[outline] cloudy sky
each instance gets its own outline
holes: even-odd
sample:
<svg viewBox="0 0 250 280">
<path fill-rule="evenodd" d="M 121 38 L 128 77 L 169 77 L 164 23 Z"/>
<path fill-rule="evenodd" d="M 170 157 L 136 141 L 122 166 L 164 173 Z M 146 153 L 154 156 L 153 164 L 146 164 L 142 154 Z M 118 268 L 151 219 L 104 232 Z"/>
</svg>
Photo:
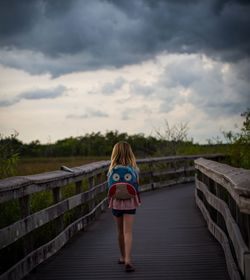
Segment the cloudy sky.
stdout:
<svg viewBox="0 0 250 280">
<path fill-rule="evenodd" d="M 28 142 L 37 139 L 44 143 L 71 136 L 77 136 L 92 132 L 114 130 L 131 134 L 135 133 L 154 134 L 155 129 L 159 130 L 164 129 L 164 119 L 172 125 L 179 123 L 188 123 L 190 136 L 197 142 L 205 143 L 207 139 L 222 135 L 220 131 L 235 129 L 235 125 L 241 126 L 242 120 L 240 116 L 250 105 L 250 0 L 244 0 L 20 0 L 1 0 L 0 5 L 0 134 L 9 135 L 15 130 L 19 132 L 19 139 Z"/>
</svg>

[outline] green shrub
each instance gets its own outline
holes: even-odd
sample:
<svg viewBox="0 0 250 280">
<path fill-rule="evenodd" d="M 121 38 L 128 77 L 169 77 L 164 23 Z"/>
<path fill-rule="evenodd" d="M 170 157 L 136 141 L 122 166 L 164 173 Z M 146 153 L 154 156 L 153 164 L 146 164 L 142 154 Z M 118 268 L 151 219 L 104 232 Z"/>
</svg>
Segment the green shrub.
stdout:
<svg viewBox="0 0 250 280">
<path fill-rule="evenodd" d="M 18 133 L 15 132 L 15 133 L 8 137 L 4 137 L 0 134 L 0 179 L 8 177 L 13 176 L 16 174 L 16 169 L 19 159 L 19 151 L 18 153 L 19 147 L 19 140 L 17 140 Z"/>
</svg>

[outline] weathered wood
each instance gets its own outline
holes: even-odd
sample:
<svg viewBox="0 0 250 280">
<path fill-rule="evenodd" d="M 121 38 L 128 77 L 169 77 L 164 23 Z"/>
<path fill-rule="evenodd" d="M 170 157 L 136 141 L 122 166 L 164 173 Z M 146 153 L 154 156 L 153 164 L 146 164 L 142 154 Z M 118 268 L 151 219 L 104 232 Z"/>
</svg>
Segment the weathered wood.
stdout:
<svg viewBox="0 0 250 280">
<path fill-rule="evenodd" d="M 27 195 L 46 190 L 53 189 L 57 187 L 62 187 L 74 182 L 80 181 L 90 175 L 95 175 L 95 172 L 100 174 L 100 171 L 105 171 L 108 167 L 110 161 L 99 161 L 101 162 L 87 164 L 82 166 L 72 168 L 73 172 L 59 171 L 48 172 L 34 175 L 13 177 L 5 179 L 0 180 L 0 203 Z"/>
<path fill-rule="evenodd" d="M 237 265 L 242 274 L 245 279 L 250 279 L 249 270 L 249 256 L 250 252 L 249 247 L 250 241 L 249 226 L 247 225 L 250 215 L 250 170 L 240 168 L 236 168 L 220 163 L 200 158 L 200 159 L 195 160 L 195 167 L 198 171 L 196 178 L 196 188 L 201 191 L 209 204 L 212 208 L 217 210 L 217 218 L 216 222 L 218 225 L 214 223 L 217 227 L 221 222 L 220 214 L 223 217 L 226 229 L 222 221 L 222 228 L 221 230 L 225 236 L 223 229 L 227 232 L 232 243 L 233 249 L 237 259 Z M 197 201 L 197 203 L 201 204 L 201 200 Z M 215 231 L 213 235 L 217 235 Z M 208 218 L 207 223 L 210 223 Z M 205 206 L 203 203 L 203 209 Z M 211 213 L 213 213 L 210 208 Z"/>
<path fill-rule="evenodd" d="M 248 280 L 250 279 L 250 253 L 246 253 L 244 256 L 244 262 L 245 272 L 244 270 L 245 279 Z"/>
<path fill-rule="evenodd" d="M 31 271 L 35 267 L 39 264 L 47 259 L 61 249 L 64 244 L 76 233 L 81 230 L 85 229 L 87 225 L 93 221 L 93 217 L 95 217 L 95 212 L 99 210 L 103 211 L 107 205 L 107 200 L 106 198 L 98 204 L 93 210 L 83 217 L 75 221 L 67 227 L 55 238 L 49 242 L 43 245 L 34 251 L 29 254 L 23 259 L 16 264 L 3 274 L 0 277 L 1 280 L 21 279 Z"/>
<path fill-rule="evenodd" d="M 119 254 L 116 229 L 110 209 L 106 210 L 95 224 L 85 232 L 80 232 L 77 237 L 66 245 L 58 254 L 53 256 L 49 261 L 41 265 L 27 276 L 26 280 L 34 280 L 55 279 L 66 280 L 79 279 L 94 280 L 123 279 L 164 280 L 168 279 L 175 280 L 226 280 L 230 279 L 228 274 L 223 251 L 219 243 L 209 232 L 199 211 L 195 208 L 194 191 L 194 183 L 154 191 L 142 195 L 142 205 L 137 210 L 134 229 L 132 258 L 137 272 L 130 275 L 124 272 L 124 266 L 116 264 Z"/>
<path fill-rule="evenodd" d="M 23 218 L 25 218 L 30 215 L 30 195 L 26 195 L 24 196 L 19 198 L 19 204 L 21 216 Z M 25 237 L 23 241 L 23 252 L 25 255 L 29 253 L 29 252 L 33 250 L 33 247 L 32 236 L 27 236 L 29 237 Z M 24 227 L 27 228 L 27 224 L 24 224 Z"/>
<path fill-rule="evenodd" d="M 149 163 L 150 176 L 150 180 L 149 178 L 151 186 L 151 190 L 154 190 L 155 188 L 154 173 L 153 168 L 153 164 L 151 163 Z"/>
<path fill-rule="evenodd" d="M 68 198 L 53 205 L 47 208 L 33 214 L 20 220 L 15 223 L 0 230 L 0 249 L 5 247 L 9 245 L 30 232 L 35 229 L 59 217 L 66 212 L 82 204 L 87 202 L 97 195 L 105 191 L 106 187 L 106 183 L 103 183 L 90 190 Z"/>
<path fill-rule="evenodd" d="M 90 174 L 94 175 L 100 173 L 100 169 L 102 172 L 106 172 L 111 161 L 98 161 L 100 162 L 92 163 L 88 164 L 77 167 L 71 168 L 74 172 L 60 171 L 62 170 L 49 172 L 39 174 L 27 176 L 18 176 L 0 180 L 0 203 L 13 199 L 34 193 L 46 190 L 64 186 L 79 181 L 83 179 Z M 138 164 L 145 164 L 161 162 L 169 162 L 191 160 L 197 159 L 201 157 L 216 159 L 224 156 L 220 154 L 215 154 L 213 155 L 205 155 L 183 156 L 175 156 L 154 158 L 142 159 L 137 160 Z"/>
<path fill-rule="evenodd" d="M 99 173 L 96 175 L 96 182 L 97 184 L 101 184 L 102 182 L 103 172 Z"/>
<path fill-rule="evenodd" d="M 139 164 L 160 163 L 167 162 L 181 161 L 190 160 L 194 160 L 199 158 L 212 159 L 217 159 L 222 158 L 225 156 L 222 154 L 203 154 L 201 155 L 195 155 L 177 156 L 159 157 L 142 159 L 138 159 L 137 162 Z"/>
<path fill-rule="evenodd" d="M 30 213 L 30 195 L 26 195 L 20 198 L 19 199 L 19 203 L 21 216 L 22 218 L 27 217 Z"/>
<path fill-rule="evenodd" d="M 53 199 L 54 203 L 56 203 L 60 201 L 61 201 L 62 197 L 61 190 L 61 188 L 57 187 L 53 189 Z"/>
<path fill-rule="evenodd" d="M 143 178 L 150 177 L 152 173 L 150 172 L 152 171 L 140 171 L 140 178 Z"/>
<path fill-rule="evenodd" d="M 140 191 L 143 192 L 152 190 L 152 186 L 150 182 L 149 184 L 140 185 Z"/>
<path fill-rule="evenodd" d="M 249 249 L 243 239 L 240 231 L 238 226 L 233 218 L 229 209 L 226 203 L 211 193 L 207 188 L 205 184 L 200 181 L 196 178 L 196 188 L 200 190 L 202 192 L 206 199 L 208 203 L 212 206 L 220 213 L 221 213 L 224 218 L 227 228 L 229 236 L 233 244 L 236 255 L 241 272 L 244 274 L 245 267 L 244 260 L 244 254 L 249 253 Z"/>
<path fill-rule="evenodd" d="M 209 231 L 211 232 L 220 243 L 221 244 L 225 254 L 228 271 L 230 276 L 232 280 L 241 280 L 241 278 L 236 264 L 234 261 L 230 248 L 229 242 L 227 237 L 225 233 L 215 224 L 211 218 L 209 213 L 206 208 L 201 199 L 198 197 L 197 190 L 195 190 L 195 197 L 197 206 L 199 207 L 207 223 Z"/>
<path fill-rule="evenodd" d="M 166 175 L 177 174 L 187 172 L 193 172 L 195 171 L 195 167 L 186 167 L 188 168 L 183 167 L 182 168 L 174 169 L 159 171 L 157 171 L 153 172 L 153 176 L 157 177 L 158 176 L 162 176 Z"/>
<path fill-rule="evenodd" d="M 194 177 L 193 176 L 191 177 L 178 177 L 178 178 L 165 181 L 162 181 L 154 183 L 155 189 L 162 188 L 178 184 L 183 183 L 193 182 L 194 181 Z"/>
<path fill-rule="evenodd" d="M 90 191 L 94 186 L 95 182 L 95 178 L 93 174 L 92 177 L 91 175 L 88 179 L 88 187 Z M 91 208 L 92 210 L 95 206 L 94 193 L 91 197 L 91 198 L 88 202 L 89 211 L 91 211 Z"/>
<path fill-rule="evenodd" d="M 90 189 L 94 187 L 95 182 L 95 178 L 96 177 L 92 176 L 88 178 L 88 188 Z"/>
<path fill-rule="evenodd" d="M 54 188 L 54 200 L 55 204 L 47 208 L 33 214 L 28 217 L 0 230 L 0 248 L 6 247 L 13 242 L 35 229 L 47 223 L 60 216 L 66 212 L 76 207 L 93 199 L 96 195 L 105 191 L 106 187 L 106 182 L 103 183 L 83 193 L 73 196 L 61 201 L 61 193 L 59 188 Z M 189 181 L 193 180 L 193 177 L 188 179 L 183 177 L 175 180 L 169 180 L 164 182 L 156 183 L 155 186 L 156 188 L 160 188 L 173 185 L 180 183 Z M 140 187 L 142 192 L 151 189 L 150 185 L 145 185 Z"/>
<path fill-rule="evenodd" d="M 78 194 L 82 192 L 82 181 L 79 181 L 75 182 L 75 193 Z"/>
<path fill-rule="evenodd" d="M 22 215 L 23 219 L 0 230 L 0 248 L 3 248 L 11 244 L 20 238 L 24 237 L 35 229 L 39 228 L 49 222 L 54 221 L 58 236 L 54 240 L 58 240 L 57 238 L 63 231 L 65 233 L 63 216 L 66 212 L 74 208 L 88 203 L 89 207 L 88 211 L 92 214 L 86 218 L 83 223 L 87 223 L 95 218 L 99 210 L 92 213 L 92 209 L 96 209 L 96 196 L 106 191 L 107 182 L 101 182 L 103 173 L 107 172 L 110 161 L 102 161 L 72 168 L 70 172 L 61 170 L 28 176 L 24 176 L 16 177 L 0 180 L 0 203 L 12 199 L 19 198 L 22 211 Z M 180 162 L 179 167 L 187 160 L 190 161 L 199 156 L 183 156 L 177 157 L 154 158 L 148 159 L 138 160 L 138 164 L 146 164 L 150 166 L 151 170 L 144 173 L 150 176 L 150 181 L 141 186 L 141 191 L 146 191 L 153 188 L 160 188 L 183 182 L 188 182 L 195 179 L 192 177 L 182 177 L 162 182 L 156 182 L 158 177 L 163 175 L 183 173 L 183 167 L 176 170 L 164 170 L 158 173 L 154 171 L 156 163 Z M 54 205 L 30 215 L 27 203 L 31 194 L 47 190 L 52 191 Z M 62 201 L 61 188 L 70 183 L 75 183 L 75 195 Z M 27 253 L 35 259 L 40 258 L 35 252 L 39 252 L 43 255 L 41 250 L 34 248 L 34 252 L 30 253 L 32 247 L 27 246 L 33 244 L 32 240 L 26 239 L 26 245 Z M 22 275 L 23 267 L 32 267 L 37 260 L 31 261 L 28 257 L 18 263 L 23 263 L 16 271 Z M 86 192 L 82 192 L 82 180 L 87 178 L 89 190 Z M 51 241 L 49 251 L 57 250 L 56 244 Z M 18 274 L 10 272 L 10 279 L 19 278 Z M 76 209 L 76 218 L 80 213 L 86 213 L 84 208 L 83 211 L 79 207 L 79 214 Z M 213 155 L 212 158 L 217 158 L 219 155 Z M 193 167 L 187 167 L 192 171 Z M 72 236 L 71 232 L 66 234 Z M 76 231 L 72 230 L 73 234 Z M 71 225 L 75 224 L 74 221 Z"/>
<path fill-rule="evenodd" d="M 248 239 L 248 244 L 247 244 L 250 249 L 250 215 L 245 215 L 244 217 L 243 224 L 246 229 L 246 233 L 249 238 Z"/>
<path fill-rule="evenodd" d="M 203 159 L 196 159 L 195 162 L 195 168 L 222 186 L 227 189 L 227 190 L 234 199 L 238 205 L 240 209 L 240 211 L 245 213 L 250 214 L 250 170 L 240 168 L 236 168 L 209 160 Z"/>
<path fill-rule="evenodd" d="M 58 215 L 57 218 L 53 217 L 56 229 L 57 229 L 59 233 L 60 232 L 63 230 L 64 226 L 64 222 L 63 215 Z M 54 204 L 58 203 L 59 202 L 62 200 L 62 195 L 61 188 L 59 187 L 57 187 L 53 189 L 53 200 Z M 64 212 L 66 211 L 64 207 L 63 209 L 64 209 L 63 213 Z"/>
</svg>

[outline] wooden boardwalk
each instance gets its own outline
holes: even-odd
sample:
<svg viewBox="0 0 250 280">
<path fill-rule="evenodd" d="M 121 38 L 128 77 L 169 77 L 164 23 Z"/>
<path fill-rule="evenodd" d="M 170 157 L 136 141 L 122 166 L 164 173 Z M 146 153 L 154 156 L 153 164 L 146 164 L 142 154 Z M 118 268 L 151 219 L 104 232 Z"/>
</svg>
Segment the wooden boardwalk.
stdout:
<svg viewBox="0 0 250 280">
<path fill-rule="evenodd" d="M 70 279 L 149 279 L 203 279 L 229 279 L 223 251 L 221 247 L 208 230 L 204 220 L 195 203 L 194 196 L 194 183 L 184 184 L 152 192 L 144 193 L 142 197 L 143 204 L 137 211 L 134 229 L 133 262 L 136 268 L 135 272 L 128 275 L 124 270 L 123 265 L 116 264 L 119 254 L 116 238 L 115 226 L 109 209 L 99 217 L 97 221 L 89 227 L 87 231 L 79 233 L 64 246 L 60 251 L 30 273 L 25 279 L 29 280 Z"/>
</svg>

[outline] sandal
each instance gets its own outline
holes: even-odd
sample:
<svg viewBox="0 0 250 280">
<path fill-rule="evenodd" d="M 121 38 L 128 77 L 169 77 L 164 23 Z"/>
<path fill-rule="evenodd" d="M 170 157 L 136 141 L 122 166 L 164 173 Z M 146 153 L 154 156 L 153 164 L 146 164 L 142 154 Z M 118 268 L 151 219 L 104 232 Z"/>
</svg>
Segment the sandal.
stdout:
<svg viewBox="0 0 250 280">
<path fill-rule="evenodd" d="M 117 262 L 119 264 L 125 264 L 125 261 L 121 261 L 119 258 Z"/>
<path fill-rule="evenodd" d="M 135 269 L 132 265 L 128 263 L 129 264 L 125 264 L 125 271 L 128 272 L 134 272 L 135 270 Z"/>
</svg>

